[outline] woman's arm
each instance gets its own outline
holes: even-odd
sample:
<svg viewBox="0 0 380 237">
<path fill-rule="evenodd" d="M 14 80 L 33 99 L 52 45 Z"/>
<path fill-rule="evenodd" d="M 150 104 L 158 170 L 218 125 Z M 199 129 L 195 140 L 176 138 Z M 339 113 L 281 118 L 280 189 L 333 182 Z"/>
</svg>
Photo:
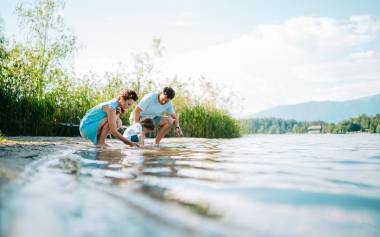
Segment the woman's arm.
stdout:
<svg viewBox="0 0 380 237">
<path fill-rule="evenodd" d="M 108 124 L 112 135 L 120 140 L 126 144 L 132 146 L 136 145 L 130 141 L 126 138 L 120 133 L 118 132 L 117 127 L 117 123 L 116 125 L 117 120 L 118 116 L 117 118 L 116 112 L 114 109 L 108 106 L 103 106 L 103 111 L 106 112 L 107 116 Z"/>
<path fill-rule="evenodd" d="M 138 123 L 139 121 L 140 114 L 142 111 L 142 109 L 141 108 L 137 106 L 134 111 L 133 117 L 133 121 L 134 123 Z"/>
</svg>

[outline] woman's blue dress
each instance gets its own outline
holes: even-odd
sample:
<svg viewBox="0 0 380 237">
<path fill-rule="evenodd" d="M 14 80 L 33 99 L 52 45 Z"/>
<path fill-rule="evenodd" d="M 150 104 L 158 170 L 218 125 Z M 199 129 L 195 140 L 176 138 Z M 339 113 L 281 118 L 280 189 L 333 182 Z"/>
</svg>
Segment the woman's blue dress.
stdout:
<svg viewBox="0 0 380 237">
<path fill-rule="evenodd" d="M 109 101 L 101 103 L 89 110 L 87 112 L 83 118 L 80 122 L 80 126 L 79 127 L 81 136 L 84 138 L 89 139 L 93 144 L 97 144 L 97 137 L 99 126 L 101 122 L 101 120 L 107 116 L 107 114 L 102 110 L 103 106 L 108 106 L 112 108 L 116 111 L 118 106 L 117 98 Z"/>
</svg>

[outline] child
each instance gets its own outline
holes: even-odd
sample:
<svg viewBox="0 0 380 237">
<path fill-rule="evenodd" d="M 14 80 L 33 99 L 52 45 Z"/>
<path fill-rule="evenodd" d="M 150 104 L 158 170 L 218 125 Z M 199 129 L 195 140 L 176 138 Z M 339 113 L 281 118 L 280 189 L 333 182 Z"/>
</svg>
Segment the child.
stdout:
<svg viewBox="0 0 380 237">
<path fill-rule="evenodd" d="M 132 104 L 138 100 L 137 94 L 133 91 L 128 89 L 124 89 L 117 98 L 107 102 L 102 103 L 89 110 L 83 118 L 80 123 L 80 132 L 81 136 L 92 141 L 93 144 L 98 145 L 105 145 L 105 138 L 110 134 L 111 134 L 126 144 L 132 146 L 138 146 L 138 145 L 125 138 L 122 134 L 118 132 L 117 128 L 121 127 L 120 113 L 128 109 Z"/>
<path fill-rule="evenodd" d="M 153 119 L 149 118 L 144 118 L 139 122 L 132 125 L 126 129 L 123 135 L 125 137 L 129 139 L 130 141 L 138 143 L 140 147 L 144 146 L 144 139 L 147 134 L 153 131 L 155 127 Z"/>
</svg>

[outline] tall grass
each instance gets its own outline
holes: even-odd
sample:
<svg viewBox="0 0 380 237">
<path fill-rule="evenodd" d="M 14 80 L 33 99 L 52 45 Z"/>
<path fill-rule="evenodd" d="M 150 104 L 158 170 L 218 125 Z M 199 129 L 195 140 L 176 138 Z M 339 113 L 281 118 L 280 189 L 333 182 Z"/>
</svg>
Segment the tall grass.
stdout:
<svg viewBox="0 0 380 237">
<path fill-rule="evenodd" d="M 3 135 L 1 131 L 0 132 L 0 143 L 6 142 L 7 141 L 5 137 Z"/>
<path fill-rule="evenodd" d="M 0 89 L 0 96 L 1 100 L 0 105 L 0 129 L 8 135 L 53 135 L 55 122 L 54 115 L 57 107 L 54 98 L 47 96 L 43 98 L 29 97 L 18 97 L 13 93 Z"/>
<path fill-rule="evenodd" d="M 103 98 L 91 97 L 86 94 L 84 90 L 74 93 L 76 96 L 59 101 L 54 93 L 48 94 L 42 97 L 24 96 L 20 96 L 13 92 L 4 90 L 4 88 L 0 88 L 0 128 L 8 135 L 37 135 L 48 136 L 57 135 L 56 125 L 60 122 L 71 122 L 78 123 L 80 118 L 84 116 L 85 112 L 100 101 L 104 101 L 110 98 Z M 211 108 L 204 105 L 187 106 L 179 111 L 181 126 L 185 136 L 190 137 L 219 138 L 231 138 L 240 136 L 239 123 L 224 111 L 215 108 Z M 124 115 L 124 124 L 130 114 Z M 173 132 L 168 136 L 174 136 Z"/>
<path fill-rule="evenodd" d="M 229 116 L 228 113 L 222 110 L 213 108 L 209 108 L 206 106 L 200 105 L 196 105 L 192 107 L 187 107 L 183 109 L 180 113 L 180 119 L 183 132 L 184 136 L 193 137 L 220 138 L 232 138 L 240 136 L 240 127 L 238 121 Z"/>
</svg>

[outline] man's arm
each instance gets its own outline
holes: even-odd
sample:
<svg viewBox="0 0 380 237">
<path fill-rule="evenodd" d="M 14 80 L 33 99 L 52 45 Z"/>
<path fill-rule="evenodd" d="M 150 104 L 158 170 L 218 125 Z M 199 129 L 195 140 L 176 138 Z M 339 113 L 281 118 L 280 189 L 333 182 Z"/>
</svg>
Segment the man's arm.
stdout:
<svg viewBox="0 0 380 237">
<path fill-rule="evenodd" d="M 172 114 L 171 116 L 174 121 L 175 126 L 176 136 L 183 136 L 183 133 L 180 127 L 179 120 L 176 114 Z"/>
<path fill-rule="evenodd" d="M 179 119 L 178 119 L 176 114 L 172 114 L 171 117 L 173 118 L 175 125 L 175 127 L 180 127 L 179 124 Z"/>
</svg>

